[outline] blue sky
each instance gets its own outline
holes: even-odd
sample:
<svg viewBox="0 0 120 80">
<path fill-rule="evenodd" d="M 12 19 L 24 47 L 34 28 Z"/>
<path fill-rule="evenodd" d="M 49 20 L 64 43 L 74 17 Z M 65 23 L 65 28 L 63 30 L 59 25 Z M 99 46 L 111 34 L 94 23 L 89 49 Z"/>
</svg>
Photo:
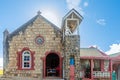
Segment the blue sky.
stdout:
<svg viewBox="0 0 120 80">
<path fill-rule="evenodd" d="M 75 8 L 84 18 L 80 26 L 81 45 L 81 47 L 85 47 L 96 46 L 101 50 L 107 53 L 107 54 L 119 52 L 120 50 L 120 36 L 119 38 L 120 30 L 120 25 L 119 27 L 120 21 L 120 8 L 119 10 L 120 5 L 120 1 L 118 0 L 0 0 L 0 56 L 2 59 L 3 47 L 2 49 L 3 43 L 2 45 L 3 39 L 3 31 L 6 29 L 8 29 L 10 33 L 29 20 L 36 15 L 39 10 L 41 11 L 43 16 L 44 16 L 49 20 L 55 24 L 60 27 L 61 23 L 61 21 L 64 16 L 70 9 Z"/>
</svg>

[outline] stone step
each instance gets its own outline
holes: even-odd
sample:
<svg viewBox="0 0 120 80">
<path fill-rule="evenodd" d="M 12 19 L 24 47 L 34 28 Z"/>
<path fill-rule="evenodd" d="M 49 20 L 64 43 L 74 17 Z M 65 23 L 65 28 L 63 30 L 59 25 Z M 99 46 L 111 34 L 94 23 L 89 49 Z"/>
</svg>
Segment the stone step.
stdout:
<svg viewBox="0 0 120 80">
<path fill-rule="evenodd" d="M 65 80 L 63 79 L 42 79 L 45 80 Z"/>
<path fill-rule="evenodd" d="M 0 78 L 0 80 L 42 80 L 40 78 L 36 78 L 24 77 L 13 77 L 11 78 Z"/>
<path fill-rule="evenodd" d="M 65 80 L 58 77 L 48 77 L 42 80 Z"/>
<path fill-rule="evenodd" d="M 51 77 L 43 79 L 37 78 L 24 77 L 13 77 L 11 78 L 0 78 L 0 80 L 64 80 L 64 79 L 53 77 L 55 78 Z"/>
</svg>

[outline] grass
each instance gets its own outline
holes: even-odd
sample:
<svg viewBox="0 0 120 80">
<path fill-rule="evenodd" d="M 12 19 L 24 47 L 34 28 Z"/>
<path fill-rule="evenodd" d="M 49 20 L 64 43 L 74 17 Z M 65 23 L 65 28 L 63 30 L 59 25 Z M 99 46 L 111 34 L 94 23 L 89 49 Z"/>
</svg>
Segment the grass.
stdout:
<svg viewBox="0 0 120 80">
<path fill-rule="evenodd" d="M 3 75 L 3 70 L 0 70 L 0 75 Z"/>
</svg>

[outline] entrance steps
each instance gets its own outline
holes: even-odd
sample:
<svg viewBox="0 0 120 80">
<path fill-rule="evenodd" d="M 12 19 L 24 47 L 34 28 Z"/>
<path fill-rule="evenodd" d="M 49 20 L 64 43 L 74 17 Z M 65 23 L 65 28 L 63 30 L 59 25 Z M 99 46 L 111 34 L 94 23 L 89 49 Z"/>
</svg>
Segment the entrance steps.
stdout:
<svg viewBox="0 0 120 80">
<path fill-rule="evenodd" d="M 45 80 L 65 80 L 63 79 L 42 79 Z"/>
<path fill-rule="evenodd" d="M 56 77 L 48 77 L 42 80 L 65 80 L 57 77 Z"/>
</svg>

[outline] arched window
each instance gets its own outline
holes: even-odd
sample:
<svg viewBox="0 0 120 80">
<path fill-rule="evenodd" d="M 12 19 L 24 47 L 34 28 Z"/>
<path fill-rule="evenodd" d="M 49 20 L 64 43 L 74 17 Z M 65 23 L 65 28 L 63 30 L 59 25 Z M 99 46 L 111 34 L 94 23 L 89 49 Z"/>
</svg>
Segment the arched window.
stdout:
<svg viewBox="0 0 120 80">
<path fill-rule="evenodd" d="M 17 62 L 18 70 L 34 70 L 34 58 L 35 60 L 34 56 L 35 52 L 30 50 L 29 48 L 23 48 L 22 51 L 16 53 L 18 54 L 17 58 Z"/>
<path fill-rule="evenodd" d="M 26 52 L 25 50 L 22 54 L 22 68 L 24 69 L 29 68 L 27 69 L 31 68 L 31 53 L 30 52 L 26 50 Z"/>
</svg>

